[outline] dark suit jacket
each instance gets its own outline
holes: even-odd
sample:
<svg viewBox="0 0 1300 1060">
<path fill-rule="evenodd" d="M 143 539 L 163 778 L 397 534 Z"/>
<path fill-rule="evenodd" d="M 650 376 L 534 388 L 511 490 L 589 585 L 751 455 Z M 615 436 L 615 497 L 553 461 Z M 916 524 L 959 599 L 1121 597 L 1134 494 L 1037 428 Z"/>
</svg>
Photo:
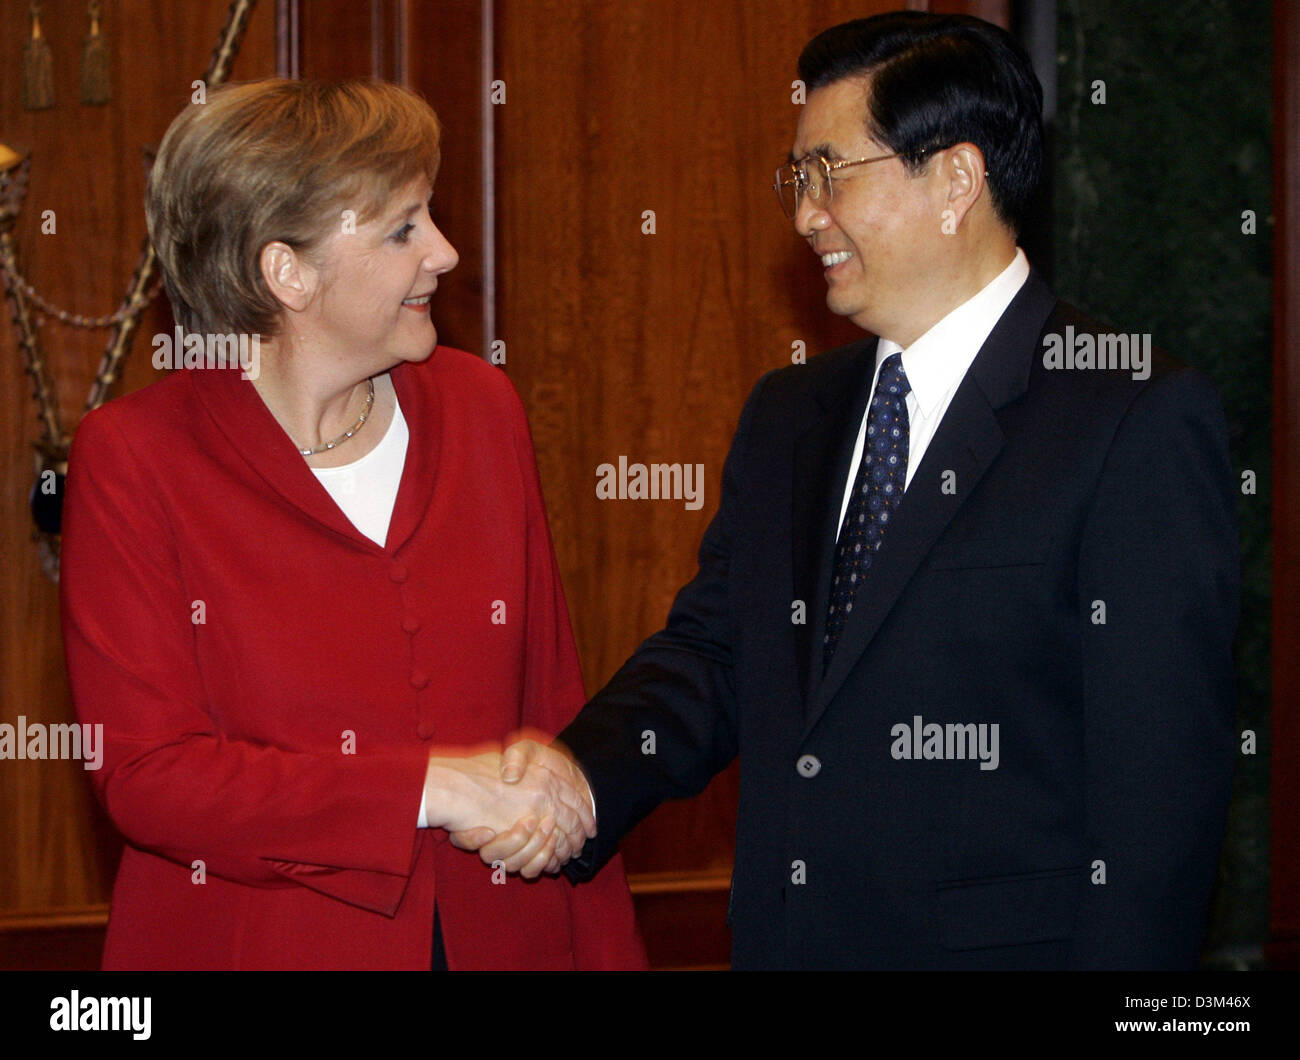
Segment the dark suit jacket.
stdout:
<svg viewBox="0 0 1300 1060">
<path fill-rule="evenodd" d="M 982 346 L 924 454 L 823 677 L 821 640 L 843 488 L 873 375 L 875 340 L 862 341 L 764 376 L 748 399 L 724 469 L 721 504 L 700 545 L 698 574 L 678 595 L 664 629 L 649 638 L 559 738 L 575 753 L 596 795 L 599 833 L 569 870 L 576 876 L 603 862 L 628 830 L 664 798 L 693 795 L 739 753 L 741 777 L 732 896 L 733 962 L 736 968 L 1117 968 L 1194 966 L 1198 956 L 1230 791 L 1234 757 L 1234 679 L 1231 649 L 1240 604 L 1234 482 L 1220 402 L 1205 378 L 1157 352 L 1148 380 L 1126 371 L 1043 367 L 1044 334 L 1105 330 L 1054 296 L 1032 273 Z M 894 726 L 999 726 L 998 768 L 981 769 L 972 749 L 964 759 L 902 758 Z"/>
</svg>

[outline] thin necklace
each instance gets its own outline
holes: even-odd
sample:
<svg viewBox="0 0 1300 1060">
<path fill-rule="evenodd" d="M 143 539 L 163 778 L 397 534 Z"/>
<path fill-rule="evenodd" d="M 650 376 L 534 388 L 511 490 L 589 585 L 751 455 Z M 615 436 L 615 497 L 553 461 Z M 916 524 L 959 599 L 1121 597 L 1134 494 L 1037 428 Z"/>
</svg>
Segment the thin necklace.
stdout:
<svg viewBox="0 0 1300 1060">
<path fill-rule="evenodd" d="M 368 388 L 367 395 L 363 409 L 356 423 L 349 429 L 342 434 L 331 440 L 311 448 L 299 448 L 301 456 L 307 457 L 331 450 L 354 436 L 363 426 L 367 420 L 372 409 L 375 395 L 375 388 L 373 378 L 368 381 Z"/>
</svg>

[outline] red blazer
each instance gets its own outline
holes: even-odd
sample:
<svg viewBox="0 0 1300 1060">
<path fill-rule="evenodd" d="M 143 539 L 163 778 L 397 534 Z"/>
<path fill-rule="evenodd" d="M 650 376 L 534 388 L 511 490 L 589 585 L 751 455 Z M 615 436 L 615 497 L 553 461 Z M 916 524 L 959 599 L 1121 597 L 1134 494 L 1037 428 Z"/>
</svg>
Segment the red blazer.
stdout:
<svg viewBox="0 0 1300 1060">
<path fill-rule="evenodd" d="M 477 856 L 452 847 L 444 831 L 416 827 L 430 747 L 497 744 L 522 725 L 557 732 L 584 704 L 584 689 L 544 510 L 525 412 L 503 372 L 468 354 L 440 346 L 426 363 L 396 367 L 391 375 L 412 435 L 385 548 L 352 527 L 248 383 L 231 370 L 182 371 L 87 415 L 73 443 L 65 511 L 61 591 L 69 673 L 79 719 L 104 725 L 104 766 L 91 774 L 99 797 L 127 842 L 115 886 L 104 960 L 105 968 L 429 968 L 435 898 L 450 968 L 642 968 L 645 960 L 621 863 L 577 887 L 564 878 L 496 881 Z"/>
</svg>

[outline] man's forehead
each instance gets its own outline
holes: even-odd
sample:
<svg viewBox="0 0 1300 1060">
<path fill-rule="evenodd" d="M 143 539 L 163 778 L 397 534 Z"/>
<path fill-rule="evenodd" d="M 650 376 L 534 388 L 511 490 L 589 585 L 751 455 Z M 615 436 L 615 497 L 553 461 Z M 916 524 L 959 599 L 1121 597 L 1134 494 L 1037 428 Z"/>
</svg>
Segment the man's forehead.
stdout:
<svg viewBox="0 0 1300 1060">
<path fill-rule="evenodd" d="M 809 154 L 821 154 L 830 159 L 849 156 L 864 145 L 872 142 L 866 130 L 867 106 L 870 84 L 870 76 L 858 76 L 839 80 L 813 90 L 802 107 L 797 126 L 792 158 L 804 157 Z"/>
</svg>

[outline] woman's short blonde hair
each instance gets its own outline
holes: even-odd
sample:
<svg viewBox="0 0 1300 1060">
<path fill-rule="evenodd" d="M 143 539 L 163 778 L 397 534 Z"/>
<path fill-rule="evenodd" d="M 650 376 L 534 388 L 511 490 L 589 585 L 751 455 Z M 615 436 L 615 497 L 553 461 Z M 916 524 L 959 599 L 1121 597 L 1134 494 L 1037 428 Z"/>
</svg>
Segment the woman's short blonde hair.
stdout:
<svg viewBox="0 0 1300 1060">
<path fill-rule="evenodd" d="M 389 204 L 393 195 L 422 174 L 433 184 L 440 160 L 440 127 L 435 113 L 421 97 L 397 85 L 376 81 L 315 82 L 271 79 L 220 86 L 208 93 L 206 102 L 191 104 L 169 125 L 149 178 L 145 202 L 148 228 L 177 321 L 189 332 L 275 335 L 281 305 L 267 289 L 260 269 L 260 251 L 271 241 L 282 241 L 311 260 L 324 237 L 343 220 L 344 209 L 355 211 L 355 222 L 362 225 Z"/>
</svg>

